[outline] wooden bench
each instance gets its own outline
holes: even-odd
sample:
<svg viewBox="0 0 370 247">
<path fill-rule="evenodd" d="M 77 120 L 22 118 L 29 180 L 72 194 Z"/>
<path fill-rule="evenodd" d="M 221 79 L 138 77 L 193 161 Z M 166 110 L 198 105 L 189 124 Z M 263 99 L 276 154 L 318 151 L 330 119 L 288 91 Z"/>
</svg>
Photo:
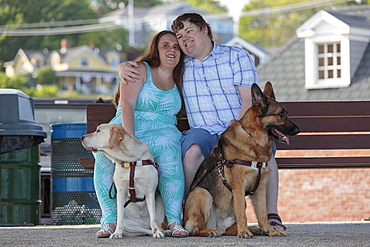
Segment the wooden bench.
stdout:
<svg viewBox="0 0 370 247">
<path fill-rule="evenodd" d="M 353 168 L 370 167 L 370 101 L 354 101 L 346 102 L 341 101 L 337 102 L 283 102 L 282 104 L 287 108 L 290 118 L 301 128 L 302 132 L 298 135 L 290 138 L 290 146 L 277 143 L 278 150 L 276 156 L 279 169 L 301 169 L 324 168 Z M 99 124 L 108 122 L 115 116 L 115 109 L 113 104 L 92 104 L 87 106 L 87 133 L 94 132 L 96 128 Z M 81 159 L 80 164 L 86 169 L 92 169 L 94 164 L 94 158 L 88 159 Z M 178 120 L 178 128 L 182 131 L 189 128 L 186 117 Z"/>
</svg>

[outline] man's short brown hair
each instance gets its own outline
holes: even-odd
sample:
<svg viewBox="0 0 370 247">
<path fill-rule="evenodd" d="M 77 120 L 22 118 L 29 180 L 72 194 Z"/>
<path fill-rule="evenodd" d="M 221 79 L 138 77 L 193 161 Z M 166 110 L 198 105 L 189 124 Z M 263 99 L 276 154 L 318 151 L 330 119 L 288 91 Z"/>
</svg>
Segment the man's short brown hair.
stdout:
<svg viewBox="0 0 370 247">
<path fill-rule="evenodd" d="M 210 25 L 204 20 L 202 16 L 196 13 L 184 13 L 176 18 L 173 22 L 171 26 L 172 31 L 175 33 L 184 28 L 184 26 L 183 22 L 187 21 L 194 24 L 200 28 L 201 29 L 205 27 L 207 27 L 208 31 L 208 35 L 211 40 L 213 39 L 213 36 Z"/>
</svg>

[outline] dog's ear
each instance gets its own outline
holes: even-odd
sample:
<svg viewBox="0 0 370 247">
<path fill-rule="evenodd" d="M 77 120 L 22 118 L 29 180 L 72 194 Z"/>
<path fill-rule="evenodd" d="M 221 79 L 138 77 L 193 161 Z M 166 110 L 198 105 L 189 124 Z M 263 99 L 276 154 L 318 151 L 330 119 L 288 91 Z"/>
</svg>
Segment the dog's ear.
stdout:
<svg viewBox="0 0 370 247">
<path fill-rule="evenodd" d="M 252 86 L 251 91 L 252 89 L 252 103 L 253 105 L 257 105 L 260 109 L 261 108 L 263 114 L 266 111 L 267 107 L 266 97 L 262 92 L 258 85 L 255 82 Z"/>
<path fill-rule="evenodd" d="M 264 92 L 262 92 L 270 98 L 275 99 L 273 100 L 277 99 L 275 97 L 274 91 L 272 85 L 270 81 L 267 81 L 265 85 Z"/>
<path fill-rule="evenodd" d="M 113 149 L 123 138 L 123 131 L 120 129 L 116 127 L 112 127 L 110 131 L 110 135 L 109 144 L 109 149 Z"/>
</svg>

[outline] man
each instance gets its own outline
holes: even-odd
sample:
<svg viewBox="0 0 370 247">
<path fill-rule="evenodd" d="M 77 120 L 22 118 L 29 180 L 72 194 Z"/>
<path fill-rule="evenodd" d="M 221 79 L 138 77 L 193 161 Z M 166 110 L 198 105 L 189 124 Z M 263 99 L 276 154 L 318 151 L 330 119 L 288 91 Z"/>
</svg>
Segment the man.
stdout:
<svg viewBox="0 0 370 247">
<path fill-rule="evenodd" d="M 183 133 L 182 145 L 183 165 L 185 177 L 185 194 L 187 194 L 199 165 L 217 143 L 217 137 L 224 132 L 233 119 L 239 119 L 251 105 L 251 87 L 253 83 L 258 83 L 258 77 L 254 63 L 247 51 L 237 47 L 219 45 L 214 41 L 210 25 L 205 21 L 201 15 L 194 13 L 186 13 L 177 17 L 173 22 L 171 27 L 177 38 L 181 49 L 187 56 L 184 61 L 185 67 L 182 85 L 178 85 L 182 91 L 187 117 L 191 128 Z M 277 211 L 278 187 L 278 173 L 276 161 L 273 157 L 268 163 L 271 170 L 267 192 L 267 208 L 270 223 L 275 229 L 280 230 L 286 229 L 282 223 Z M 120 65 L 119 69 L 120 77 L 129 82 L 134 82 L 140 78 L 140 74 L 136 69 L 136 63 L 128 62 Z"/>
</svg>

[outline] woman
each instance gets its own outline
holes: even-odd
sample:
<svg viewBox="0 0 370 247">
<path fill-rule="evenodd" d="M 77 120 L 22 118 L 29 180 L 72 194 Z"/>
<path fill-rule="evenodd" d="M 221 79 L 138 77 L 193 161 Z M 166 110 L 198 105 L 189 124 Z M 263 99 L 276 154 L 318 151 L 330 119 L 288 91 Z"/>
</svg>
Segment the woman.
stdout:
<svg viewBox="0 0 370 247">
<path fill-rule="evenodd" d="M 180 147 L 181 133 L 176 127 L 177 121 L 176 116 L 181 107 L 181 100 L 179 91 L 176 85 L 180 83 L 182 78 L 184 55 L 178 45 L 176 37 L 172 31 L 162 31 L 155 36 L 139 64 L 139 71 L 144 75 L 142 81 L 126 85 L 121 82 L 113 101 L 117 104 L 117 112 L 111 123 L 121 124 L 127 131 L 148 144 L 155 160 L 159 165 L 159 190 L 163 199 L 168 226 L 174 237 L 185 237 L 189 234 L 181 225 L 182 202 L 184 195 L 184 176 L 182 167 Z M 101 223 L 103 228 L 95 234 L 100 238 L 108 237 L 115 231 L 117 214 L 116 201 L 109 198 L 109 189 L 113 181 L 114 165 L 104 154 L 98 152 L 95 156 L 96 161 L 94 175 L 94 181 L 96 192 L 102 211 Z"/>
</svg>

